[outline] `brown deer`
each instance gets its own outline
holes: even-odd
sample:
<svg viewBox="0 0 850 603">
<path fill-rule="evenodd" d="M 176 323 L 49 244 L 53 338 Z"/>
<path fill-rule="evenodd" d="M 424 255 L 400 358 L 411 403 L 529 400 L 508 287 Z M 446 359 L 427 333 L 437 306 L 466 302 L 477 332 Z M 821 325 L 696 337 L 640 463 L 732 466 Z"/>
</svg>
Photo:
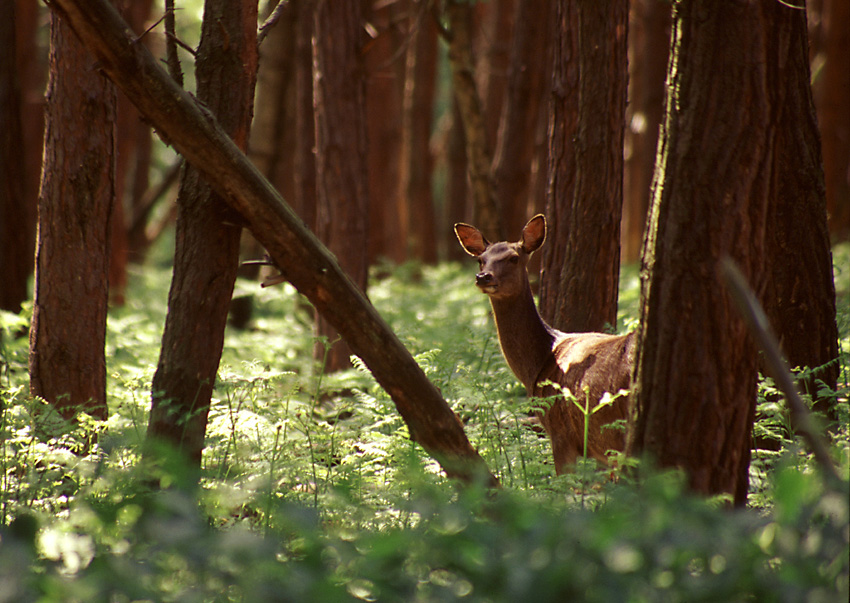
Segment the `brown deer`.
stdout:
<svg viewBox="0 0 850 603">
<path fill-rule="evenodd" d="M 592 411 L 606 391 L 615 397 L 613 403 L 602 407 L 589 417 L 587 455 L 604 461 L 608 450 L 624 450 L 626 437 L 622 430 L 602 427 L 618 419 L 626 419 L 628 414 L 628 397 L 614 395 L 630 386 L 634 352 L 634 334 L 614 335 L 599 333 L 564 333 L 552 328 L 543 321 L 535 304 L 527 273 L 529 256 L 543 245 L 547 233 L 544 215 L 536 215 L 523 227 L 521 241 L 490 243 L 476 227 L 461 223 L 455 224 L 455 232 L 463 249 L 478 260 L 480 269 L 476 276 L 476 286 L 489 297 L 503 354 L 512 371 L 525 386 L 530 397 L 549 399 L 538 415 L 551 441 L 556 472 L 563 473 L 584 453 L 585 416 L 572 401 L 559 394 L 568 392 Z"/>
</svg>

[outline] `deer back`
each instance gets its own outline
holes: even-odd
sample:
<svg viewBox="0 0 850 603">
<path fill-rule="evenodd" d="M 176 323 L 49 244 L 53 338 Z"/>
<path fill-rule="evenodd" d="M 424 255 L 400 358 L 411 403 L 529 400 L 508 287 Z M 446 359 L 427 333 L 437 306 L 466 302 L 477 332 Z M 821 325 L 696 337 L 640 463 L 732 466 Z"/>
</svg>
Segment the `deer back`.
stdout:
<svg viewBox="0 0 850 603">
<path fill-rule="evenodd" d="M 536 398 L 549 398 L 548 408 L 542 412 L 540 419 L 552 442 L 556 471 L 561 474 L 583 454 L 584 442 L 584 415 L 571 400 L 565 399 L 555 387 L 540 384 L 547 381 L 558 384 L 564 392 L 570 392 L 581 405 L 593 409 L 606 391 L 613 395 L 622 389 L 630 389 L 634 350 L 635 334 L 611 335 L 598 333 L 561 334 L 555 342 L 552 355 L 541 371 L 533 393 Z M 589 417 L 587 456 L 606 461 L 606 452 L 611 449 L 621 450 L 625 449 L 625 435 L 622 429 L 613 429 L 603 427 L 619 419 L 627 419 L 629 412 L 629 396 L 621 396 Z"/>
</svg>

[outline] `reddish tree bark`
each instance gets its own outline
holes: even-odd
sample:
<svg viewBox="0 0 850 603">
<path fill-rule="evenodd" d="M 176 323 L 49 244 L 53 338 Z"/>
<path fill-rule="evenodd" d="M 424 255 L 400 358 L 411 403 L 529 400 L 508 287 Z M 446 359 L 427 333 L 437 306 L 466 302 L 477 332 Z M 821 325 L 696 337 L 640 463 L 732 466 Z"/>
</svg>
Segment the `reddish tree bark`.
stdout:
<svg viewBox="0 0 850 603">
<path fill-rule="evenodd" d="M 517 6 L 506 96 L 496 143 L 492 171 L 492 177 L 497 206 L 501 213 L 505 228 L 508 233 L 520 232 L 530 216 L 532 185 L 532 163 L 534 156 L 538 119 L 550 75 L 550 6 L 544 2 L 519 2 Z"/>
<path fill-rule="evenodd" d="M 182 452 L 196 469 L 200 467 L 210 403 L 221 353 L 228 310 L 238 265 L 241 219 L 209 185 L 195 167 L 187 166 L 184 171 L 179 192 L 175 260 L 160 358 L 152 385 L 152 405 L 147 435 L 150 440 L 167 442 Z M 255 0 L 206 0 L 196 66 L 197 95 L 240 148 L 245 149 L 251 120 L 257 64 L 257 5 Z"/>
<path fill-rule="evenodd" d="M 313 43 L 314 61 L 314 96 L 317 160 L 317 235 L 339 259 L 341 266 L 362 291 L 366 291 L 368 262 L 367 253 L 369 208 L 366 158 L 367 152 L 365 110 L 365 82 L 362 61 L 362 17 L 359 3 L 319 0 L 316 6 Z M 340 340 L 336 329 L 320 314 L 317 321 L 317 334 L 325 340 L 317 345 L 316 356 L 321 360 L 327 351 L 325 370 L 334 371 L 350 366 L 351 351 L 346 342 Z"/>
<path fill-rule="evenodd" d="M 578 40 L 576 46 L 579 65 L 578 96 L 578 118 L 575 140 L 560 141 L 556 144 L 575 145 L 575 183 L 573 192 L 562 199 L 554 198 L 552 204 L 559 205 L 558 213 L 568 212 L 567 230 L 558 230 L 555 245 L 566 243 L 566 250 L 551 253 L 564 253 L 565 261 L 560 271 L 552 326 L 566 332 L 601 331 L 616 325 L 619 273 L 620 220 L 622 204 L 623 144 L 627 77 L 627 55 L 628 3 L 624 1 L 609 4 L 586 0 L 576 2 Z M 564 218 L 558 215 L 558 226 L 564 225 Z M 543 277 L 553 279 L 553 272 L 546 272 Z M 549 154 L 561 152 L 554 149 Z"/>
<path fill-rule="evenodd" d="M 791 215 L 805 249 L 821 248 L 821 260 L 808 257 L 821 279 L 824 254 L 829 254 L 817 198 L 820 178 L 808 88 L 804 13 L 776 2 L 733 5 L 716 0 L 677 3 L 663 131 L 644 258 L 640 345 L 635 382 L 636 419 L 630 438 L 631 453 L 648 452 L 661 466 L 685 469 L 691 489 L 704 494 L 730 493 L 738 506 L 746 503 L 751 431 L 754 414 L 758 360 L 754 344 L 718 276 L 719 261 L 729 255 L 755 290 L 768 297 L 785 290 L 773 265 L 777 251 L 775 238 L 784 236 Z M 803 204 L 792 190 L 793 200 L 783 200 L 783 187 L 813 188 Z M 789 180 L 785 174 L 792 163 L 800 173 Z M 793 206 L 795 213 L 782 215 Z"/>
<path fill-rule="evenodd" d="M 15 2 L 4 2 L 0 8 L 0 122 L 5 124 L 0 135 L 0 309 L 17 313 L 28 296 L 27 284 L 32 265 L 28 233 L 28 224 L 24 192 L 25 170 L 24 158 L 20 151 L 23 144 L 20 109 L 21 103 L 21 90 L 15 58 Z"/>
<path fill-rule="evenodd" d="M 659 128 L 663 114 L 664 88 L 669 47 L 671 8 L 668 2 L 661 0 L 637 0 L 632 3 L 630 30 L 630 53 L 633 58 L 630 62 L 629 101 L 627 109 L 627 118 L 622 229 L 622 254 L 624 262 L 633 262 L 639 259 L 649 205 L 651 183 L 654 171 Z"/>
<path fill-rule="evenodd" d="M 445 8 L 449 29 L 445 34 L 448 41 L 448 55 L 452 78 L 452 84 L 459 115 L 463 125 L 468 173 L 472 200 L 473 220 L 487 236 L 494 240 L 504 240 L 504 228 L 496 204 L 491 175 L 492 153 L 485 126 L 485 118 L 473 71 L 474 62 L 472 54 L 473 24 L 473 12 L 470 4 L 456 0 L 447 0 Z"/>
<path fill-rule="evenodd" d="M 436 26 L 424 11 L 420 10 L 411 20 L 411 39 L 404 58 L 406 68 L 403 101 L 403 114 L 399 185 L 402 200 L 400 207 L 402 232 L 407 232 L 405 258 L 415 258 L 431 264 L 437 262 L 437 242 L 434 205 L 431 183 L 434 162 L 430 146 L 436 77 L 438 40 Z"/>
<path fill-rule="evenodd" d="M 830 231 L 836 239 L 845 240 L 850 237 L 850 3 L 845 0 L 825 0 L 821 15 L 824 26 L 824 46 L 825 62 L 816 86 L 818 93 L 818 113 L 822 137 L 826 192 Z"/>
<path fill-rule="evenodd" d="M 771 226 L 766 233 L 768 280 L 760 298 L 791 367 L 824 367 L 803 381 L 803 388 L 817 399 L 818 378 L 835 391 L 839 372 L 834 278 L 827 221 L 828 187 L 824 187 L 824 169 L 826 164 L 820 152 L 820 138 L 812 96 L 808 51 L 808 37 L 805 11 L 791 10 L 777 3 L 775 10 L 765 11 L 767 46 L 776 50 L 768 55 L 767 71 L 770 85 L 768 103 L 771 119 L 777 124 L 772 143 L 774 150 L 769 159 Z"/>
<path fill-rule="evenodd" d="M 107 305 L 110 219 L 114 197 L 114 152 L 115 88 L 64 21 L 52 14 L 50 30 L 50 78 L 48 87 L 44 163 L 39 201 L 39 222 L 36 255 L 34 307 L 30 333 L 30 382 L 32 395 L 44 398 L 63 416 L 69 419 L 84 411 L 99 419 L 107 418 L 105 346 Z"/>
</svg>

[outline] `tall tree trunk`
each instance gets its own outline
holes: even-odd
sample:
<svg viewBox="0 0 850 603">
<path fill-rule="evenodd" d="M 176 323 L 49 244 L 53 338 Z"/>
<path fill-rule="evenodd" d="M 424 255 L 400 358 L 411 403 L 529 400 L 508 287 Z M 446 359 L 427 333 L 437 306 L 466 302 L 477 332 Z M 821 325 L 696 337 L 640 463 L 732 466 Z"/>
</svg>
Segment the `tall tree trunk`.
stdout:
<svg viewBox="0 0 850 603">
<path fill-rule="evenodd" d="M 148 439 L 168 442 L 182 452 L 193 467 L 199 470 L 212 392 L 220 359 L 228 310 L 237 269 L 241 219 L 210 187 L 195 167 L 187 166 L 184 171 L 179 192 L 175 260 L 160 358 L 152 385 L 152 405 L 148 433 Z M 206 0 L 196 65 L 197 95 L 239 147 L 245 149 L 250 125 L 257 65 L 257 0 Z"/>
<path fill-rule="evenodd" d="M 576 153 L 575 187 L 571 199 L 568 230 L 557 235 L 566 238 L 567 249 L 561 270 L 553 326 L 566 332 L 601 331 L 616 325 L 619 271 L 620 218 L 622 206 L 623 144 L 627 79 L 628 2 L 622 1 L 609 4 L 588 0 L 580 0 L 576 3 L 578 28 L 579 92 L 578 121 L 575 141 Z M 567 199 L 555 199 L 554 203 L 568 204 Z"/>
<path fill-rule="evenodd" d="M 548 149 L 547 232 L 548 243 L 543 248 L 540 288 L 540 311 L 543 318 L 551 325 L 557 326 L 560 316 L 560 286 L 566 265 L 576 176 L 576 158 L 574 142 L 578 128 L 579 102 L 579 75 L 577 20 L 576 4 L 574 0 L 560 0 L 551 3 L 552 43 L 553 50 L 551 96 L 549 112 Z"/>
<path fill-rule="evenodd" d="M 286 200 L 294 199 L 295 128 L 290 126 L 293 122 L 295 99 L 295 56 L 297 19 L 305 3 L 301 0 L 286 3 L 277 21 L 266 34 L 259 48 L 260 55 L 258 68 L 254 116 L 250 134 L 249 157 L 264 175 L 278 190 Z M 265 20 L 278 3 L 273 0 L 265 6 Z"/>
<path fill-rule="evenodd" d="M 405 258 L 407 234 L 403 229 L 399 182 L 403 91 L 404 83 L 404 56 L 401 50 L 406 41 L 400 36 L 397 23 L 400 19 L 398 3 L 369 3 L 365 16 L 374 33 L 363 52 L 363 66 L 366 78 L 366 105 L 370 109 L 365 114 L 368 144 L 367 169 L 369 212 L 368 261 L 373 264 L 382 256 L 396 263 L 402 262 Z"/>
<path fill-rule="evenodd" d="M 299 10 L 296 36 L 295 81 L 296 92 L 295 107 L 296 148 L 295 157 L 295 184 L 294 209 L 311 230 L 316 231 L 317 192 L 315 146 L 315 121 L 313 105 L 312 37 L 314 20 L 312 5 L 309 3 Z"/>
<path fill-rule="evenodd" d="M 846 0 L 825 0 L 821 15 L 825 30 L 824 52 L 825 60 L 822 73 L 817 81 L 818 99 L 818 113 L 823 141 L 823 156 L 830 231 L 837 240 L 850 239 L 850 3 Z"/>
<path fill-rule="evenodd" d="M 622 254 L 624 262 L 633 262 L 639 259 L 649 205 L 651 183 L 654 170 L 659 129 L 663 115 L 664 87 L 669 46 L 671 12 L 670 3 L 664 0 L 637 0 L 632 3 L 632 21 L 629 31 L 631 60 L 630 64 L 629 103 L 627 109 L 627 118 L 622 233 Z"/>
<path fill-rule="evenodd" d="M 437 247 L 434 204 L 431 183 L 434 162 L 430 146 L 436 77 L 438 39 L 436 26 L 428 16 L 424 4 L 411 20 L 411 38 L 405 57 L 406 70 L 403 100 L 403 115 L 399 185 L 402 201 L 400 209 L 403 224 L 402 231 L 408 233 L 405 257 L 418 259 L 427 263 L 435 263 L 437 259 Z"/>
<path fill-rule="evenodd" d="M 505 104 L 501 115 L 501 119 L 493 162 L 492 175 L 496 203 L 508 234 L 520 232 L 530 216 L 531 180 L 539 112 L 550 75 L 550 47 L 549 43 L 551 28 L 549 20 L 550 8 L 546 2 L 519 2 L 517 7 Z"/>
<path fill-rule="evenodd" d="M 107 418 L 105 346 L 107 305 L 110 219 L 114 197 L 114 156 L 115 88 L 100 72 L 97 64 L 64 21 L 52 14 L 50 30 L 50 77 L 47 94 L 44 166 L 39 201 L 39 220 L 36 256 L 34 306 L 30 335 L 30 382 L 32 395 L 44 398 L 63 416 L 70 419 L 82 411 L 102 420 Z"/>
<path fill-rule="evenodd" d="M 143 139 L 139 136 L 148 130 L 147 125 L 141 122 L 137 111 L 123 94 L 119 94 L 117 99 L 115 188 L 116 192 L 116 201 L 113 209 L 109 276 L 111 304 L 123 305 L 125 301 L 125 292 L 127 284 L 127 266 L 130 251 L 129 230 L 130 224 L 128 218 L 131 214 L 132 207 L 128 202 L 131 198 L 133 191 L 130 184 L 139 175 L 132 172 L 145 164 L 137 161 L 140 152 L 144 152 Z M 137 36 L 143 34 L 152 6 L 152 0 L 136 1 L 118 6 L 128 24 Z"/>
<path fill-rule="evenodd" d="M 776 2 L 766 14 L 768 48 L 776 50 L 768 56 L 769 102 L 771 120 L 776 123 L 773 155 L 769 157 L 771 226 L 766 233 L 768 279 L 762 297 L 766 311 L 791 366 L 819 367 L 829 364 L 803 382 L 804 389 L 817 398 L 817 378 L 835 390 L 839 371 L 834 278 L 827 221 L 827 197 L 824 184 L 824 167 L 810 81 L 806 11 L 792 10 Z"/>
<path fill-rule="evenodd" d="M 4 84 L 3 101 L 3 133 L 4 153 L 11 153 L 3 162 L 4 198 L 0 203 L 0 249 L 0 268 L 2 283 L 0 295 L 0 308 L 15 312 L 29 295 L 28 282 L 33 270 L 39 184 L 41 169 L 44 120 L 44 75 L 47 70 L 36 42 L 39 23 L 39 4 L 24 0 L 9 0 L 3 6 L 5 26 L 3 46 L 3 72 Z M 17 115 L 8 113 L 17 105 Z"/>
<path fill-rule="evenodd" d="M 508 81 L 514 37 L 513 32 L 519 20 L 517 16 L 518 2 L 514 0 L 490 0 L 486 2 L 474 2 L 473 20 L 481 25 L 475 28 L 473 47 L 475 54 L 475 78 L 477 89 L 481 91 L 481 97 L 487 140 L 489 148 L 495 148 L 508 86 Z M 454 240 L 452 245 L 457 246 Z"/>
<path fill-rule="evenodd" d="M 362 17 L 359 3 L 333 0 L 317 0 L 314 25 L 314 95 L 317 159 L 317 235 L 339 259 L 341 266 L 362 291 L 366 292 L 369 201 L 367 191 L 367 146 L 365 112 L 365 81 L 362 62 Z M 318 334 L 326 340 L 317 345 L 317 359 L 323 359 L 326 345 L 332 346 L 327 352 L 325 370 L 334 371 L 350 366 L 349 359 L 351 352 L 346 342 L 338 340 L 337 332 L 324 317 L 318 315 Z"/>
<path fill-rule="evenodd" d="M 668 91 L 644 257 L 640 344 L 633 397 L 637 415 L 629 440 L 630 452 L 651 454 L 661 466 L 684 468 L 694 491 L 706 494 L 730 493 L 738 506 L 746 503 L 751 431 L 756 397 L 757 351 L 718 276 L 718 262 L 726 255 L 733 259 L 756 291 L 766 292 L 765 263 L 773 248 L 766 231 L 777 208 L 771 198 L 780 193 L 782 158 L 791 156 L 785 140 L 792 123 L 781 124 L 782 115 L 794 116 L 793 133 L 807 118 L 802 106 L 785 105 L 787 99 L 805 97 L 806 77 L 790 78 L 795 54 L 805 54 L 805 45 L 790 26 L 795 9 L 775 3 L 749 3 L 734 5 L 719 0 L 701 0 L 675 3 Z M 817 182 L 816 174 L 803 179 Z"/>
<path fill-rule="evenodd" d="M 471 5 L 457 0 L 447 0 L 445 9 L 449 25 L 448 38 L 448 53 L 454 93 L 464 130 L 469 177 L 473 202 L 473 220 L 490 240 L 504 240 L 504 227 L 496 205 L 491 176 L 492 153 L 487 136 L 483 111 L 473 72 L 472 39 L 473 14 Z"/>
<path fill-rule="evenodd" d="M 24 193 L 25 169 L 24 158 L 20 151 L 23 145 L 21 121 L 21 89 L 15 57 L 15 2 L 4 2 L 0 8 L 0 120 L 4 125 L 0 137 L 0 309 L 17 313 L 28 296 L 28 281 L 32 263 L 28 235 L 26 200 Z"/>
</svg>

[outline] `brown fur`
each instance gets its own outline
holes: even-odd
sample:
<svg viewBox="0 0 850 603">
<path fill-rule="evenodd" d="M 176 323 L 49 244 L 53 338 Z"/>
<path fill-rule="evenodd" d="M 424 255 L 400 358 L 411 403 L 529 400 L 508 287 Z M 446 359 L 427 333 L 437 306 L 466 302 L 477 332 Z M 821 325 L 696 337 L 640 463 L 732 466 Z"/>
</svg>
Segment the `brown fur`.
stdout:
<svg viewBox="0 0 850 603">
<path fill-rule="evenodd" d="M 521 241 L 490 244 L 475 227 L 465 224 L 455 224 L 455 231 L 463 248 L 479 260 L 480 269 L 475 282 L 489 297 L 493 309 L 503 354 L 512 370 L 532 397 L 553 399 L 539 417 L 552 443 L 556 472 L 563 473 L 584 453 L 584 416 L 574 403 L 562 397 L 554 386 L 540 384 L 548 381 L 559 385 L 592 410 L 605 392 L 615 393 L 630 387 L 634 352 L 634 334 L 614 335 L 599 333 L 563 333 L 551 328 L 542 320 L 535 305 L 527 274 L 528 257 L 545 241 L 546 224 L 543 215 L 537 215 L 524 227 Z M 606 424 L 628 417 L 628 396 L 622 396 L 591 415 L 588 434 L 588 456 L 604 461 L 608 450 L 624 450 L 625 436 L 621 429 L 602 428 Z"/>
</svg>

